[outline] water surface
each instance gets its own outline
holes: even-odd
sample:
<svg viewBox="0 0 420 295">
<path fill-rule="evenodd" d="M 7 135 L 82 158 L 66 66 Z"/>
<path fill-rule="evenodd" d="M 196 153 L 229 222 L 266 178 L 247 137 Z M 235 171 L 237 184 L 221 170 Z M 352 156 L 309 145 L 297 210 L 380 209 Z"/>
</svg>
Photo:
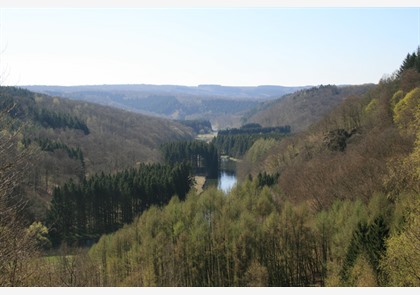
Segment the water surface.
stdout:
<svg viewBox="0 0 420 295">
<path fill-rule="evenodd" d="M 218 184 L 218 188 L 226 193 L 227 193 L 235 186 L 237 182 L 236 173 L 233 171 L 229 171 L 221 170 L 219 175 Z"/>
</svg>

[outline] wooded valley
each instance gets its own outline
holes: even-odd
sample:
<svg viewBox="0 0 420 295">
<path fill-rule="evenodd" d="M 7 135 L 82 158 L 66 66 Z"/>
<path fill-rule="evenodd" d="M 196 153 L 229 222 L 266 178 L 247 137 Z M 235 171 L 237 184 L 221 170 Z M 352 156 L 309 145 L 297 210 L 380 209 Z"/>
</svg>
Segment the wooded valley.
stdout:
<svg viewBox="0 0 420 295">
<path fill-rule="evenodd" d="M 373 85 L 336 86 L 330 85 L 304 89 L 248 110 L 241 127 L 220 130 L 210 143 L 194 140 L 199 133 L 209 133 L 211 126 L 206 118 L 178 121 L 125 111 L 110 107 L 38 93 L 15 87 L 0 87 L 0 286 L 124 286 L 245 287 L 403 286 L 420 287 L 420 50 L 409 54 L 395 73 Z M 227 194 L 211 185 L 199 193 L 194 188 L 193 176 L 199 175 L 214 179 L 219 174 L 221 154 L 236 158 L 239 183 Z M 221 102 L 211 101 L 214 109 Z"/>
</svg>

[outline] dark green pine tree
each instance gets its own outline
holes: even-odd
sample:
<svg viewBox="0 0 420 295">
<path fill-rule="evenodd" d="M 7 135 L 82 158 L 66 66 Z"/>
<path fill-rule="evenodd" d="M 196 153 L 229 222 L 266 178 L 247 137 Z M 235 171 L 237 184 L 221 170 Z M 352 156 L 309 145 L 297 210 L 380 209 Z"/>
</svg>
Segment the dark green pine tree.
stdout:
<svg viewBox="0 0 420 295">
<path fill-rule="evenodd" d="M 366 237 L 365 250 L 367 254 L 370 263 L 375 273 L 378 285 L 379 283 L 380 285 L 383 278 L 383 274 L 379 266 L 380 261 L 381 257 L 385 254 L 386 248 L 386 244 L 385 242 L 389 235 L 389 228 L 382 216 L 378 216 L 369 227 Z"/>
<path fill-rule="evenodd" d="M 403 72 L 407 70 L 412 68 L 416 68 L 418 70 L 417 66 L 419 65 L 420 67 L 417 54 L 414 51 L 411 55 L 409 52 L 404 60 L 398 72 L 398 76 L 401 76 Z"/>
<path fill-rule="evenodd" d="M 417 53 L 415 63 L 415 67 L 418 73 L 419 71 L 420 73 L 420 45 L 417 49 Z"/>
</svg>

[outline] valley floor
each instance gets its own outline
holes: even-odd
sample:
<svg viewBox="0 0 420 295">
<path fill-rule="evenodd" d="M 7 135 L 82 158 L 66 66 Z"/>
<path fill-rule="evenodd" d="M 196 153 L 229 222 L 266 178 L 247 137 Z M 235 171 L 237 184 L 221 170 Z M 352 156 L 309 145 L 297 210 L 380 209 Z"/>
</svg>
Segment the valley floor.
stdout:
<svg viewBox="0 0 420 295">
<path fill-rule="evenodd" d="M 195 181 L 195 188 L 198 194 L 199 194 L 203 191 L 203 187 L 206 181 L 206 177 L 204 176 L 196 176 L 194 177 Z"/>
</svg>

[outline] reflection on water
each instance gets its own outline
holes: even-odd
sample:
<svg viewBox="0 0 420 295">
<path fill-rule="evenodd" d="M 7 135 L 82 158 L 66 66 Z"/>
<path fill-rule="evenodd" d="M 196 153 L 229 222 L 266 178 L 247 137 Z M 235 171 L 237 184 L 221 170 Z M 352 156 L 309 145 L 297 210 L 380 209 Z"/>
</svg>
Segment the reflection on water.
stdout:
<svg viewBox="0 0 420 295">
<path fill-rule="evenodd" d="M 220 174 L 218 181 L 218 188 L 226 193 L 228 193 L 234 186 L 237 182 L 236 174 L 234 172 L 230 171 L 221 171 Z"/>
<path fill-rule="evenodd" d="M 207 178 L 205 183 L 204 188 L 208 188 L 209 187 L 214 186 L 226 193 L 227 193 L 235 186 L 237 182 L 236 171 L 236 162 L 228 159 L 229 158 L 221 158 L 219 174 L 219 177 L 216 179 L 211 179 Z"/>
<path fill-rule="evenodd" d="M 232 161 L 227 158 L 223 157 L 221 159 L 219 176 L 218 181 L 218 188 L 226 193 L 227 193 L 235 186 L 237 182 L 236 171 L 236 162 Z"/>
</svg>

